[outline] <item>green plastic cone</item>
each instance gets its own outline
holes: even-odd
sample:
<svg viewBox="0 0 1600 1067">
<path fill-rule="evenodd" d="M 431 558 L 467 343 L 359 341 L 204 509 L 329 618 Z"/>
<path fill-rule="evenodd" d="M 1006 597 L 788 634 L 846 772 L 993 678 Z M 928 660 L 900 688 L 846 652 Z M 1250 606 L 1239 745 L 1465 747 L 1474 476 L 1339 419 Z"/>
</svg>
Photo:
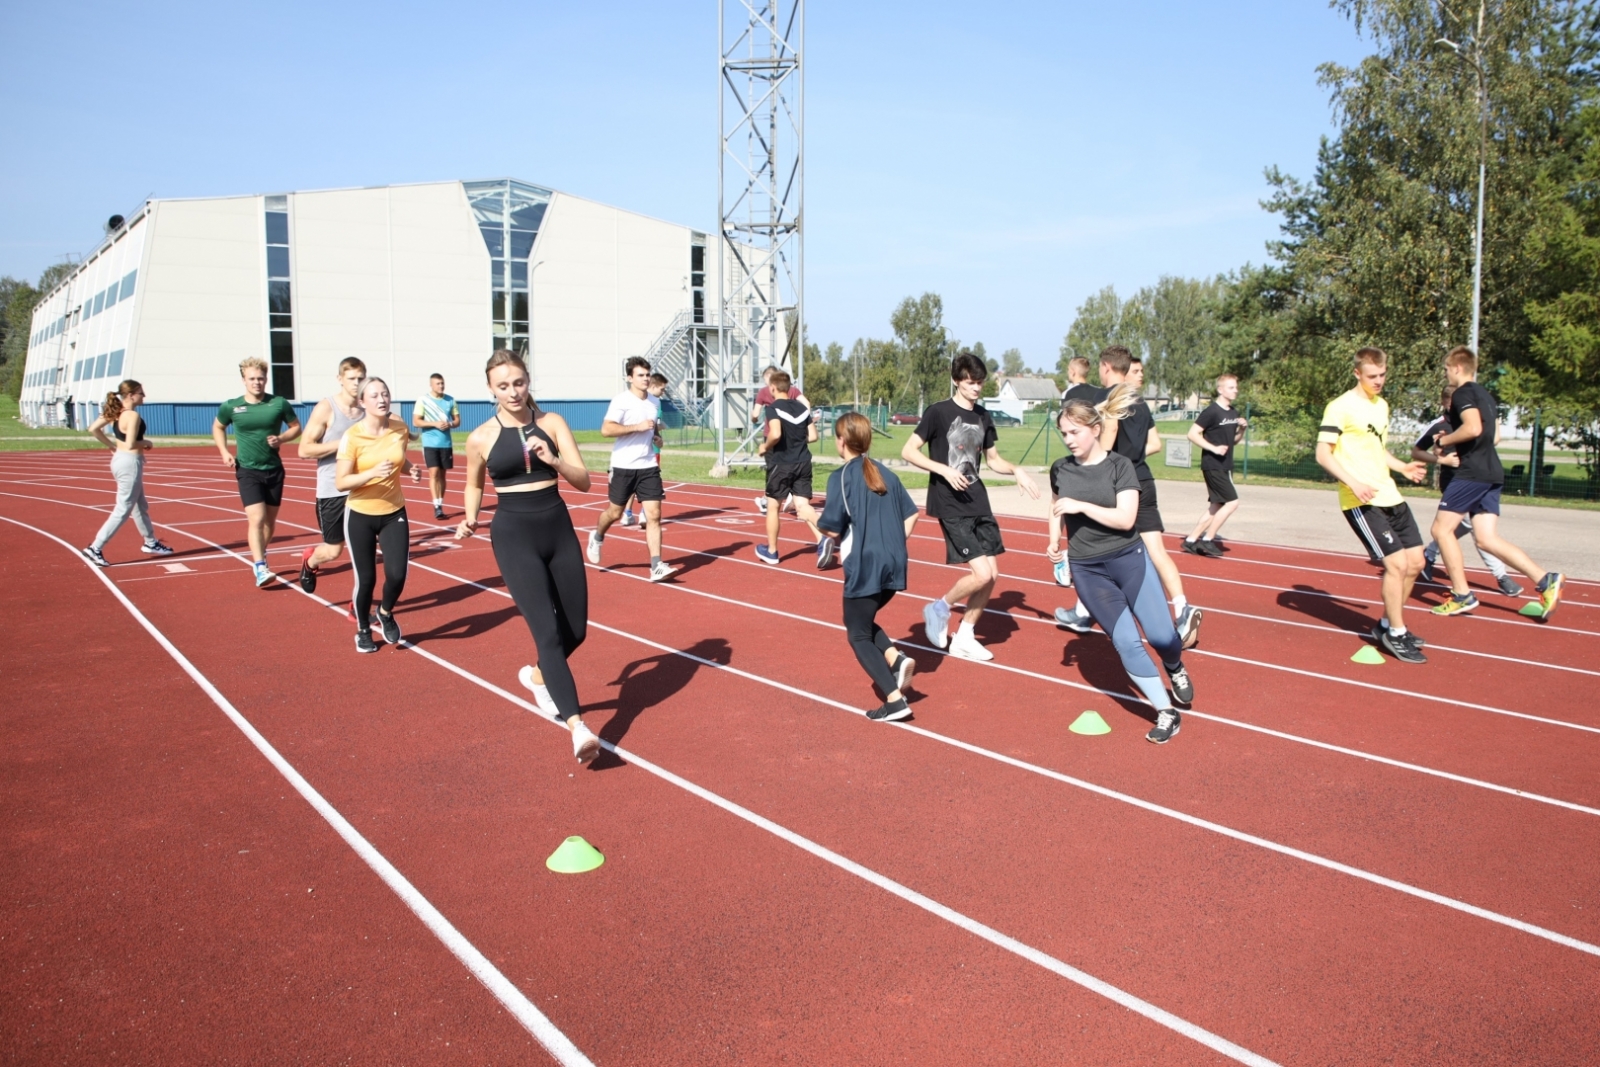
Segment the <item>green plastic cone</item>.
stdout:
<svg viewBox="0 0 1600 1067">
<path fill-rule="evenodd" d="M 1089 710 L 1082 713 L 1069 727 L 1069 731 L 1083 735 L 1096 736 L 1111 733 L 1111 728 L 1096 711 Z"/>
<path fill-rule="evenodd" d="M 1385 661 L 1382 653 L 1376 648 L 1369 645 L 1363 645 L 1351 658 L 1352 662 L 1367 664 L 1380 665 Z"/>
<path fill-rule="evenodd" d="M 1536 618 L 1542 618 L 1544 614 L 1544 608 L 1542 602 L 1536 601 L 1531 601 L 1518 610 L 1519 615 Z"/>
<path fill-rule="evenodd" d="M 597 868 L 603 864 L 604 856 L 580 836 L 570 836 L 547 858 L 546 866 L 553 872 L 571 874 L 588 872 Z"/>
</svg>

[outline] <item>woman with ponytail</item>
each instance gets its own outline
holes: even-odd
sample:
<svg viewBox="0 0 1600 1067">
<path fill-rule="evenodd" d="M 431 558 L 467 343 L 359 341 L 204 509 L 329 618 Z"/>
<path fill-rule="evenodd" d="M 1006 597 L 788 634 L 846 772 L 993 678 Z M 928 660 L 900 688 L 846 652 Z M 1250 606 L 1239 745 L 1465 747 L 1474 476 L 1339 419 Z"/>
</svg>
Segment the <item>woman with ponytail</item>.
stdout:
<svg viewBox="0 0 1600 1067">
<path fill-rule="evenodd" d="M 876 615 L 906 584 L 908 556 L 906 543 L 918 515 L 917 508 L 896 476 L 869 456 L 873 431 L 867 418 L 852 411 L 835 421 L 836 451 L 845 464 L 831 474 L 827 482 L 826 503 L 818 525 L 825 536 L 842 538 L 839 554 L 844 569 L 843 613 L 848 639 L 859 662 L 886 699 L 881 706 L 865 714 L 873 721 L 897 721 L 912 714 L 904 695 L 916 663 L 895 647 L 876 621 Z"/>
<path fill-rule="evenodd" d="M 144 453 L 153 446 L 144 436 L 145 424 L 137 410 L 145 398 L 141 384 L 130 379 L 121 382 L 116 392 L 108 393 L 101 414 L 88 429 L 96 440 L 112 451 L 111 471 L 117 485 L 117 498 L 114 508 L 91 544 L 82 551 L 90 561 L 102 568 L 109 565 L 103 554 L 104 547 L 130 515 L 143 538 L 142 553 L 154 555 L 171 555 L 174 551 L 155 537 L 142 482 Z M 112 438 L 105 436 L 108 427 Z"/>
<path fill-rule="evenodd" d="M 1131 679 L 1157 711 L 1156 725 L 1145 735 L 1150 742 L 1162 744 L 1178 733 L 1182 719 L 1144 646 L 1144 639 L 1158 652 L 1171 684 L 1173 698 L 1186 705 L 1193 699 L 1193 687 L 1181 660 L 1182 642 L 1167 609 L 1162 586 L 1143 540 L 1134 529 L 1140 504 L 1140 482 L 1132 461 L 1101 446 L 1101 428 L 1107 422 L 1121 418 L 1138 399 L 1133 387 L 1119 383 L 1098 406 L 1078 398 L 1064 403 L 1057 425 L 1070 455 L 1054 463 L 1050 471 L 1053 496 L 1048 554 L 1053 563 L 1064 557 L 1059 543 L 1064 520 L 1070 552 L 1066 555 L 1080 604 L 1111 639 Z"/>
</svg>

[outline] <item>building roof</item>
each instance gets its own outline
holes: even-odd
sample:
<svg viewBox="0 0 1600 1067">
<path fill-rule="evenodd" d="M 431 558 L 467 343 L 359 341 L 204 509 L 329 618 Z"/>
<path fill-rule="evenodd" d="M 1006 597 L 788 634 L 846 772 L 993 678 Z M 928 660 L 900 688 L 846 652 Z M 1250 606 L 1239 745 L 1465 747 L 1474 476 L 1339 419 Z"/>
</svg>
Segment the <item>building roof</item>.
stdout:
<svg viewBox="0 0 1600 1067">
<path fill-rule="evenodd" d="M 1053 400 L 1059 397 L 1060 391 L 1052 378 L 1013 376 L 1005 378 L 1001 385 L 1001 391 L 1008 389 L 1020 400 Z"/>
</svg>

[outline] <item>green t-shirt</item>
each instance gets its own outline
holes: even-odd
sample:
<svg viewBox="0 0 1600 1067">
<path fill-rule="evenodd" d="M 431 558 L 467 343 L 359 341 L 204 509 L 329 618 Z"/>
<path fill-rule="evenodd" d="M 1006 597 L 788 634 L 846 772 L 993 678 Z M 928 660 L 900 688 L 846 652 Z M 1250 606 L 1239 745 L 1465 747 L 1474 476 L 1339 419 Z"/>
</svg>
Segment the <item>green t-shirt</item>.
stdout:
<svg viewBox="0 0 1600 1067">
<path fill-rule="evenodd" d="M 265 393 L 261 402 L 251 404 L 242 396 L 226 401 L 219 406 L 216 418 L 225 427 L 232 424 L 237 444 L 237 462 L 239 466 L 260 470 L 273 470 L 283 467 L 278 451 L 267 444 L 267 436 L 276 434 L 297 417 L 288 399 Z"/>
</svg>

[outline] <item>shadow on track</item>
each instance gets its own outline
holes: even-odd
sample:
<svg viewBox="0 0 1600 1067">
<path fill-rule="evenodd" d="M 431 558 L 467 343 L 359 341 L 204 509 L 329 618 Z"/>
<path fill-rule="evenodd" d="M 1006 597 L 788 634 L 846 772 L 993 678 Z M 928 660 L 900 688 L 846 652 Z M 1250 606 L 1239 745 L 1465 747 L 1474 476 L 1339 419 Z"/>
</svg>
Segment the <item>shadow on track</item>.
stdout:
<svg viewBox="0 0 1600 1067">
<path fill-rule="evenodd" d="M 1278 594 L 1276 601 L 1281 607 L 1356 634 L 1363 634 L 1369 632 L 1382 609 L 1376 606 L 1354 606 L 1309 585 L 1298 584 Z"/>
<path fill-rule="evenodd" d="M 702 665 L 675 653 L 663 653 L 630 661 L 611 684 L 621 688 L 614 700 L 591 703 L 582 709 L 586 715 L 611 707 L 617 711 L 597 732 L 601 738 L 613 744 L 620 744 L 634 721 L 645 710 L 664 703 L 684 689 L 700 669 Z M 705 638 L 683 651 L 694 657 L 725 665 L 731 662 L 732 649 L 725 638 Z M 590 766 L 590 770 L 603 770 L 626 765 L 613 752 L 603 750 Z"/>
</svg>

